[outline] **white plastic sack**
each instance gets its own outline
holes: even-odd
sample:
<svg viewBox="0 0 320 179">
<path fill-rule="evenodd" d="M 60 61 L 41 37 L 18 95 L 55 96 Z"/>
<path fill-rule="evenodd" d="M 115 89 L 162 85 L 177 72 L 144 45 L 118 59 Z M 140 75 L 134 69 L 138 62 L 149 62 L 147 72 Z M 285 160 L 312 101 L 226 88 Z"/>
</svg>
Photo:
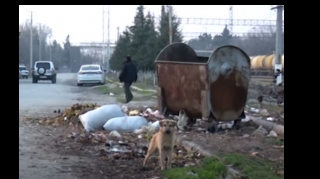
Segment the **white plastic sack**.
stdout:
<svg viewBox="0 0 320 179">
<path fill-rule="evenodd" d="M 117 117 L 123 117 L 127 115 L 122 111 L 122 109 L 119 105 L 111 104 L 109 105 L 105 105 L 79 116 L 79 118 L 86 131 L 89 132 L 103 128 L 103 126 L 109 119 Z"/>
<path fill-rule="evenodd" d="M 157 131 L 160 127 L 159 121 L 156 121 L 150 125 L 153 127 L 155 127 L 153 128 Z"/>
<path fill-rule="evenodd" d="M 105 130 L 110 131 L 117 130 L 115 131 L 122 132 L 132 132 L 137 129 L 141 129 L 142 126 L 148 126 L 148 122 L 147 121 L 144 117 L 138 116 L 127 116 L 125 117 L 119 117 L 113 118 L 107 121 L 103 127 Z"/>
</svg>

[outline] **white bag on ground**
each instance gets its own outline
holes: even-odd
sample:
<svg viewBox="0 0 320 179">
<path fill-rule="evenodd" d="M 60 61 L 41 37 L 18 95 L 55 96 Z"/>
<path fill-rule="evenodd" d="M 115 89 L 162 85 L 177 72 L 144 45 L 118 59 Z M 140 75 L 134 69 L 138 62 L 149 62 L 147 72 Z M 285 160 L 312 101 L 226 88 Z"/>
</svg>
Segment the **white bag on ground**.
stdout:
<svg viewBox="0 0 320 179">
<path fill-rule="evenodd" d="M 115 131 L 122 132 L 132 132 L 137 129 L 139 129 L 143 126 L 148 126 L 148 122 L 147 121 L 144 117 L 138 116 L 127 116 L 125 117 L 119 117 L 113 118 L 107 121 L 103 127 L 105 130 L 110 131 L 117 130 Z"/>
<path fill-rule="evenodd" d="M 154 127 L 157 132 L 160 127 L 160 125 L 159 121 L 156 121 L 150 125 L 153 127 Z"/>
<path fill-rule="evenodd" d="M 105 105 L 79 116 L 79 118 L 86 131 L 89 132 L 103 128 L 103 126 L 109 119 L 117 117 L 123 117 L 127 115 L 122 111 L 122 109 L 119 105 L 113 104 L 109 104 L 111 105 Z"/>
</svg>

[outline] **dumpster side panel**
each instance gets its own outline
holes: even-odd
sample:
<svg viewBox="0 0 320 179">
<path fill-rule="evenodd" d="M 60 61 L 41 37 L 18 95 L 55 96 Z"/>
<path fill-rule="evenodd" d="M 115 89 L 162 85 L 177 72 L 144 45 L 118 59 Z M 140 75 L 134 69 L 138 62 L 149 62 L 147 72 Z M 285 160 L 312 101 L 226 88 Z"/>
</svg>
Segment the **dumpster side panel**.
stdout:
<svg viewBox="0 0 320 179">
<path fill-rule="evenodd" d="M 174 114 L 178 114 L 179 110 L 185 109 L 190 117 L 201 117 L 202 105 L 201 91 L 209 89 L 208 83 L 207 68 L 206 64 L 200 65 L 185 64 L 163 63 L 157 63 L 158 81 L 158 86 L 163 89 L 163 95 L 166 106 L 169 111 Z"/>
</svg>

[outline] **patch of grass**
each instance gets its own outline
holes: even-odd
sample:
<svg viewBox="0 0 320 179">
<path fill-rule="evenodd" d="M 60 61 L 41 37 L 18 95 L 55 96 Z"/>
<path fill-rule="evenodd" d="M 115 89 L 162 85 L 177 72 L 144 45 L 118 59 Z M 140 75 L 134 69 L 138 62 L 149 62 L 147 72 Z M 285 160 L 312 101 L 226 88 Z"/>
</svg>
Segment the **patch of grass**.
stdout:
<svg viewBox="0 0 320 179">
<path fill-rule="evenodd" d="M 133 100 L 131 101 L 145 101 L 157 99 L 152 96 L 154 95 L 147 95 L 145 96 L 134 96 Z M 126 102 L 125 97 L 126 96 L 120 96 L 118 97 L 117 98 L 118 102 L 124 103 Z"/>
<path fill-rule="evenodd" d="M 284 145 L 284 141 L 282 141 L 277 138 L 269 138 L 271 139 L 267 139 L 267 144 L 271 145 L 275 145 L 279 146 Z"/>
<path fill-rule="evenodd" d="M 149 89 L 153 89 L 152 83 L 151 85 L 146 83 L 133 83 L 132 85 L 137 87 L 143 90 L 141 91 L 139 91 L 132 88 L 132 90 L 133 90 L 139 93 L 143 94 L 147 94 L 154 93 L 147 90 Z M 109 77 L 105 79 L 109 82 L 113 81 L 111 82 L 113 83 L 117 83 L 117 79 L 111 78 L 113 77 Z"/>
<path fill-rule="evenodd" d="M 107 77 L 108 79 L 114 82 L 118 82 L 119 81 L 118 78 L 114 77 Z"/>
<path fill-rule="evenodd" d="M 22 120 L 24 120 L 32 122 L 40 121 L 40 118 L 33 118 L 27 117 Z"/>
<path fill-rule="evenodd" d="M 274 170 L 275 166 L 274 164 L 264 159 L 256 158 L 249 157 L 241 154 L 221 154 L 216 157 L 208 157 L 204 159 L 203 163 L 199 166 L 191 167 L 175 168 L 163 171 L 164 178 L 171 179 L 217 179 L 227 175 L 227 165 L 231 166 L 240 171 L 244 175 L 251 179 L 282 179 L 283 177 L 276 174 Z"/>
<path fill-rule="evenodd" d="M 205 158 L 201 165 L 198 167 L 191 167 L 175 168 L 168 170 L 163 171 L 164 178 L 169 179 L 217 179 L 221 178 L 221 176 L 226 174 L 227 170 L 226 166 L 217 158 L 213 157 L 207 157 L 209 158 Z"/>
<path fill-rule="evenodd" d="M 156 93 L 152 91 L 140 91 L 132 89 L 134 91 L 137 93 L 141 94 L 142 95 L 147 95 L 152 96 L 150 95 L 155 95 Z"/>
<path fill-rule="evenodd" d="M 121 96 L 119 96 L 118 98 L 117 96 L 117 101 L 121 103 L 126 103 L 126 101 L 125 97 Z"/>
<path fill-rule="evenodd" d="M 250 157 L 240 154 L 228 154 L 224 155 L 223 160 L 226 165 L 231 165 L 236 168 L 240 170 L 240 171 L 251 179 L 280 179 L 284 177 L 282 176 L 278 176 L 274 170 L 275 166 L 273 163 L 264 159 L 254 157 Z"/>
<path fill-rule="evenodd" d="M 113 93 L 115 95 L 117 95 L 123 93 L 123 89 L 118 86 L 112 87 L 105 86 L 101 86 L 97 88 L 99 89 L 99 91 L 104 94 L 108 94 Z"/>
<path fill-rule="evenodd" d="M 153 81 L 152 83 L 150 82 L 148 83 L 133 83 L 133 85 L 139 88 L 144 89 L 154 89 L 153 85 Z"/>
</svg>

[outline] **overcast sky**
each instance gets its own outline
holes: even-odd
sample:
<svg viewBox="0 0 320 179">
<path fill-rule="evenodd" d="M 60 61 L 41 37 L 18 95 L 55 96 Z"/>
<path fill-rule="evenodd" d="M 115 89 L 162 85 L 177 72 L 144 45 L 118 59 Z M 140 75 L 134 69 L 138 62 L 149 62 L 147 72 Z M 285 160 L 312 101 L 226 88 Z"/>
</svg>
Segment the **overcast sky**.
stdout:
<svg viewBox="0 0 320 179">
<path fill-rule="evenodd" d="M 102 42 L 102 26 L 103 22 L 102 17 L 103 7 L 106 12 L 109 6 L 110 14 L 110 41 L 115 41 L 117 37 L 117 27 L 120 27 L 120 33 L 128 26 L 132 25 L 134 17 L 136 13 L 136 9 L 138 5 L 84 5 L 19 5 L 19 24 L 27 23 L 25 22 L 30 19 L 31 10 L 33 13 L 33 21 L 35 25 L 40 23 L 50 27 L 52 30 L 52 39 L 56 39 L 59 43 L 63 42 L 69 33 L 71 43 L 90 42 Z M 182 18 L 212 18 L 229 19 L 229 5 L 174 5 L 173 7 L 177 15 Z M 276 20 L 276 13 L 274 10 L 270 10 L 271 6 L 269 5 L 234 5 L 233 10 L 233 19 L 257 19 Z M 224 26 L 218 25 L 197 25 L 183 24 L 181 25 L 183 32 L 222 32 Z M 160 5 L 146 5 L 146 14 L 148 10 L 157 17 L 160 15 L 161 7 Z M 245 32 L 253 27 L 243 26 L 233 26 L 233 32 Z M 107 39 L 107 34 L 108 14 L 104 13 L 105 20 L 105 42 Z"/>
</svg>

